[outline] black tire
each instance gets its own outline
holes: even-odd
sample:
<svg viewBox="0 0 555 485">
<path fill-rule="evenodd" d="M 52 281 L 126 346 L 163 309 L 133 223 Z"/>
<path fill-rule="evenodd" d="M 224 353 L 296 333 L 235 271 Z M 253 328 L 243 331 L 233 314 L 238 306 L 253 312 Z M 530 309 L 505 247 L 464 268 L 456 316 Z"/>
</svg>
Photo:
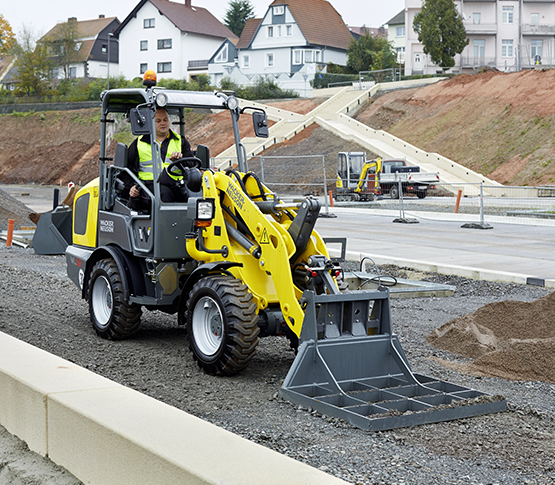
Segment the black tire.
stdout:
<svg viewBox="0 0 555 485">
<path fill-rule="evenodd" d="M 417 193 L 416 194 L 419 199 L 424 199 L 426 197 L 427 193 L 427 191 L 417 191 Z"/>
<path fill-rule="evenodd" d="M 90 318 L 94 329 L 100 337 L 113 340 L 121 340 L 129 337 L 138 330 L 142 313 L 140 305 L 127 303 L 124 299 L 122 279 L 115 262 L 111 259 L 104 259 L 97 262 L 92 269 L 88 287 L 88 298 Z"/>
<path fill-rule="evenodd" d="M 398 199 L 399 197 L 399 190 L 397 186 L 392 186 L 389 191 L 389 196 L 390 194 L 391 199 Z"/>
<path fill-rule="evenodd" d="M 200 279 L 192 288 L 187 304 L 187 332 L 191 351 L 200 368 L 211 374 L 228 376 L 236 374 L 245 368 L 254 356 L 259 339 L 258 316 L 253 298 L 246 285 L 239 280 L 227 275 L 216 275 Z"/>
</svg>

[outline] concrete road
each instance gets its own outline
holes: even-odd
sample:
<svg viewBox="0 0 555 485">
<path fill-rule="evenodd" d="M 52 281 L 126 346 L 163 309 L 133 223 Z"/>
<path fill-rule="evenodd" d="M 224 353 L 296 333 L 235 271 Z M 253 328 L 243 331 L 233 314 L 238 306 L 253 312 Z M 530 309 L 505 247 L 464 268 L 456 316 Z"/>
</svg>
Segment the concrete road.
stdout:
<svg viewBox="0 0 555 485">
<path fill-rule="evenodd" d="M 543 282 L 547 287 L 555 282 L 555 227 L 529 226 L 495 223 L 490 230 L 462 228 L 460 222 L 435 221 L 422 219 L 416 224 L 393 223 L 394 216 L 372 215 L 359 210 L 350 212 L 346 209 L 330 209 L 330 214 L 336 214 L 336 218 L 319 218 L 315 228 L 324 237 L 348 237 L 347 250 L 352 260 L 364 256 L 371 256 L 379 263 L 394 263 L 418 269 L 478 278 L 523 283 L 542 284 L 541 280 L 552 280 Z"/>
<path fill-rule="evenodd" d="M 539 284 L 555 288 L 555 227 L 533 226 L 496 223 L 488 230 L 462 228 L 460 222 L 437 221 L 422 219 L 416 224 L 393 223 L 394 216 L 375 215 L 360 209 L 330 208 L 329 213 L 338 216 L 334 218 L 319 217 L 316 228 L 323 237 L 348 237 L 347 248 L 349 258 L 357 260 L 364 256 L 370 256 L 379 264 L 395 264 L 421 270 L 452 274 L 479 279 L 498 280 L 523 284 Z M 55 186 L 25 185 L 0 185 L 2 189 L 37 212 L 52 210 L 52 197 Z M 59 187 L 61 201 L 67 193 L 67 187 Z M 333 249 L 338 248 L 337 244 L 329 246 Z"/>
</svg>

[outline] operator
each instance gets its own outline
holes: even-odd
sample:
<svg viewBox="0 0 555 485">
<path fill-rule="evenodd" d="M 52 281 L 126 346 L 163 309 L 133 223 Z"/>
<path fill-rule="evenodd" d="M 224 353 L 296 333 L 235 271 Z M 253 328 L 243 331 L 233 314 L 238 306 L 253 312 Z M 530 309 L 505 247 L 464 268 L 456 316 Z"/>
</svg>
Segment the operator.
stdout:
<svg viewBox="0 0 555 485">
<path fill-rule="evenodd" d="M 164 169 L 160 177 L 160 193 L 162 202 L 179 202 L 186 201 L 186 196 L 182 191 L 179 182 L 179 177 L 168 174 L 166 169 L 172 161 L 185 157 L 194 157 L 195 153 L 191 149 L 191 145 L 185 137 L 181 137 L 170 129 L 170 120 L 167 111 L 162 108 L 157 108 L 154 119 L 156 135 L 156 140 L 161 144 L 161 157 Z M 128 166 L 153 193 L 154 189 L 151 142 L 151 135 L 145 135 L 133 141 L 128 150 Z M 130 199 L 128 204 L 132 208 L 137 208 L 142 205 L 150 205 L 147 195 L 142 193 L 136 184 L 129 188 Z M 184 162 L 186 166 L 195 166 L 194 161 Z"/>
</svg>

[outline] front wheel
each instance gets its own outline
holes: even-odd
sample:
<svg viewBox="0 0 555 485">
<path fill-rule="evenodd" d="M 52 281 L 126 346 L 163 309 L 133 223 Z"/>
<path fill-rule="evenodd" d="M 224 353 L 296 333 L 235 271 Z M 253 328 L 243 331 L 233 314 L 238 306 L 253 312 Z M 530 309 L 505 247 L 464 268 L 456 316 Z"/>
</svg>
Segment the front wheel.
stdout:
<svg viewBox="0 0 555 485">
<path fill-rule="evenodd" d="M 93 266 L 89 280 L 88 293 L 89 310 L 91 321 L 96 332 L 100 337 L 113 340 L 119 340 L 127 338 L 137 331 L 140 324 L 141 308 L 138 304 L 130 304 L 124 300 L 122 278 L 115 262 L 111 259 L 104 259 L 99 261 Z"/>
<path fill-rule="evenodd" d="M 254 356 L 258 342 L 259 327 L 255 304 L 247 286 L 239 280 L 227 275 L 218 275 L 201 278 L 193 287 L 190 293 L 187 305 L 187 330 L 190 347 L 199 366 L 210 374 L 221 375 L 233 375 L 244 369 Z"/>
</svg>

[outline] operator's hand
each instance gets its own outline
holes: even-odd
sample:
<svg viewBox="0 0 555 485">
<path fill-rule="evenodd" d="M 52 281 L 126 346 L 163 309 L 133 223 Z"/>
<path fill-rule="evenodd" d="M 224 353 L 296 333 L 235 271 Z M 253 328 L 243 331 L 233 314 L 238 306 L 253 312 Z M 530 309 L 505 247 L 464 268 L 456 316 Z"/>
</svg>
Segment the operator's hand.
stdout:
<svg viewBox="0 0 555 485">
<path fill-rule="evenodd" d="M 176 151 L 172 153 L 170 157 L 169 157 L 171 161 L 174 161 L 184 157 L 183 156 L 181 152 L 179 152 Z"/>
<path fill-rule="evenodd" d="M 137 186 L 135 185 L 131 187 L 129 193 L 130 197 L 138 197 L 140 196 L 140 192 Z"/>
</svg>

